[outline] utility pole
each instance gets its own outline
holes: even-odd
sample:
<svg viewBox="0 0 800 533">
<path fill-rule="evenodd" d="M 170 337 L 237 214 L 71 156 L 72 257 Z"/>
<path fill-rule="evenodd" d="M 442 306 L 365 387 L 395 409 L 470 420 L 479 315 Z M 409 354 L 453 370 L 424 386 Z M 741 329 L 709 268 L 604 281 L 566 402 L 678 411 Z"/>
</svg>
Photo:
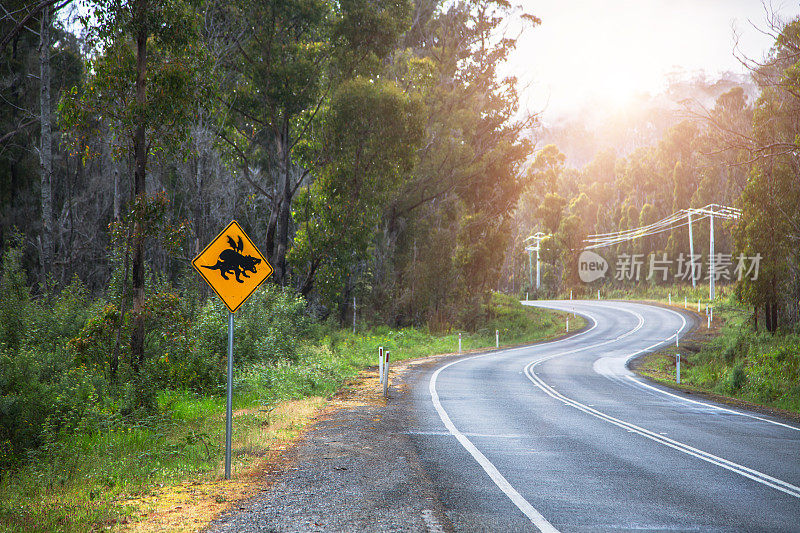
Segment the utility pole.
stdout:
<svg viewBox="0 0 800 533">
<path fill-rule="evenodd" d="M 526 238 L 525 241 L 533 240 L 537 241 L 535 245 L 527 245 L 525 249 L 529 255 L 529 281 L 531 286 L 533 286 L 532 263 L 532 252 L 536 250 L 536 289 L 538 290 L 540 286 L 540 259 L 541 241 L 548 235 L 538 231 L 537 233 Z"/>
<path fill-rule="evenodd" d="M 692 219 L 692 211 L 688 209 L 688 230 L 689 234 L 690 256 L 690 272 L 693 289 L 696 287 L 696 280 L 694 266 L 694 249 L 693 242 Z"/>
<path fill-rule="evenodd" d="M 532 262 L 532 248 L 528 247 L 527 249 L 529 258 L 529 286 L 533 286 Z M 537 275 L 538 273 L 538 251 L 537 253 Z M 537 289 L 538 287 L 538 275 L 537 277 Z"/>
<path fill-rule="evenodd" d="M 710 240 L 709 263 L 709 298 L 713 301 L 715 297 L 715 268 L 714 245 L 714 213 L 713 206 L 709 214 L 710 222 Z"/>
</svg>

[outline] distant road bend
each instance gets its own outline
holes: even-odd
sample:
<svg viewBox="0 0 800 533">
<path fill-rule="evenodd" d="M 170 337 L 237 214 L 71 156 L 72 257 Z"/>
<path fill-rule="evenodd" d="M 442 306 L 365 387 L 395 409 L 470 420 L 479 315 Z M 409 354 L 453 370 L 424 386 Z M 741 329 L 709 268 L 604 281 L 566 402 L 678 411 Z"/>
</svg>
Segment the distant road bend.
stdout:
<svg viewBox="0 0 800 533">
<path fill-rule="evenodd" d="M 412 387 L 417 414 L 411 436 L 453 528 L 459 531 L 800 531 L 800 427 L 792 423 L 707 402 L 645 382 L 626 369 L 626 362 L 637 355 L 674 342 L 674 334 L 689 330 L 688 316 L 667 308 L 629 302 L 595 301 L 536 301 L 532 305 L 575 312 L 587 318 L 588 326 L 581 333 L 556 341 L 451 360 L 417 377 Z"/>
</svg>

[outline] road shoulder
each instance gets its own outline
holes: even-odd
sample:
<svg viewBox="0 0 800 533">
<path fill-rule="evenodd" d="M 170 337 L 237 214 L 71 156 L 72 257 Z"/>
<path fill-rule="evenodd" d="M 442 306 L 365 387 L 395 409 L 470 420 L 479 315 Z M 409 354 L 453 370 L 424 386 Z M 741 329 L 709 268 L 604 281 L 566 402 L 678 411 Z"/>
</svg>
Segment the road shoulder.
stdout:
<svg viewBox="0 0 800 533">
<path fill-rule="evenodd" d="M 213 521 L 205 531 L 211 532 L 291 531 L 296 532 L 327 531 L 447 531 L 451 530 L 412 443 L 405 432 L 411 410 L 410 396 L 404 378 L 410 368 L 437 364 L 443 356 L 438 356 L 393 364 L 388 399 L 381 397 L 376 368 L 364 370 L 334 397 L 329 406 L 290 455 L 285 469 L 273 475 L 255 497 L 242 501 Z"/>
</svg>

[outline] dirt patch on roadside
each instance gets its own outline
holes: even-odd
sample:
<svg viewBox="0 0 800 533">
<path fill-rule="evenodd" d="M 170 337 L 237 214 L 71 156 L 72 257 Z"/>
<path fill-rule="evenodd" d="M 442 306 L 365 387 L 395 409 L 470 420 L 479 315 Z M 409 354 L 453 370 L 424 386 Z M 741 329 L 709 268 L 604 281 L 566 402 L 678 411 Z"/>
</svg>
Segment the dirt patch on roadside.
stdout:
<svg viewBox="0 0 800 533">
<path fill-rule="evenodd" d="M 322 531 L 369 530 L 426 531 L 444 521 L 423 472 L 401 428 L 407 408 L 404 404 L 408 387 L 402 379 L 411 367 L 434 364 L 445 355 L 391 363 L 389 398 L 383 397 L 376 367 L 366 369 L 344 384 L 334 396 L 327 400 L 315 398 L 284 402 L 271 411 L 257 408 L 235 410 L 234 418 L 258 415 L 268 419 L 270 433 L 261 443 L 234 442 L 234 465 L 238 453 L 255 455 L 244 468 L 234 466 L 232 479 L 225 480 L 222 464 L 212 475 L 171 486 L 160 486 L 147 495 L 122 500 L 118 503 L 136 510 L 112 527 L 117 531 L 143 533 L 161 532 L 250 531 L 262 516 L 272 517 L 267 531 Z M 286 428 L 297 430 L 292 438 L 285 437 Z"/>
<path fill-rule="evenodd" d="M 456 355 L 451 353 L 391 363 L 389 397 L 383 398 L 377 367 L 367 368 L 346 383 L 329 400 L 315 399 L 317 405 L 304 405 L 308 400 L 287 401 L 266 416 L 282 420 L 282 410 L 302 413 L 283 422 L 302 429 L 294 438 L 268 443 L 245 443 L 243 448 L 257 448 L 264 454 L 244 469 L 234 467 L 232 480 L 224 480 L 222 464 L 211 479 L 201 479 L 156 489 L 152 494 L 120 503 L 140 510 L 118 525 L 118 530 L 142 533 L 173 531 L 179 532 L 316 531 L 452 531 L 437 498 L 406 432 L 411 401 L 405 377 L 412 371 L 425 369 Z M 251 416 L 261 413 L 263 409 L 253 408 L 234 411 L 234 417 Z M 483 353 L 487 349 L 476 349 L 462 354 Z"/>
</svg>

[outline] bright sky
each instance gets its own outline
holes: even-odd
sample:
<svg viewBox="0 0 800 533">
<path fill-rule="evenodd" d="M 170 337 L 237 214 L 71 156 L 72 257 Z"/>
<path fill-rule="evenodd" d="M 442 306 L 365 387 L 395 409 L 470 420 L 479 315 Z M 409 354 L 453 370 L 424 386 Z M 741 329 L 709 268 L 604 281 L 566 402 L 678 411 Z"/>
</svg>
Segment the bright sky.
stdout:
<svg viewBox="0 0 800 533">
<path fill-rule="evenodd" d="M 760 0 L 519 0 L 526 10 L 542 19 L 541 25 L 524 33 L 508 65 L 509 73 L 518 77 L 522 106 L 534 112 L 543 111 L 543 119 L 550 120 L 561 114 L 591 104 L 620 108 L 633 96 L 643 93 L 657 94 L 664 86 L 665 74 L 677 70 L 693 71 L 704 70 L 711 78 L 723 71 L 746 72 L 733 55 L 735 29 L 740 35 L 739 49 L 751 58 L 762 58 L 774 41 L 753 27 L 750 22 L 763 29 L 767 27 L 764 8 Z M 773 0 L 772 5 L 784 20 L 789 20 L 800 13 L 800 1 Z"/>
</svg>

